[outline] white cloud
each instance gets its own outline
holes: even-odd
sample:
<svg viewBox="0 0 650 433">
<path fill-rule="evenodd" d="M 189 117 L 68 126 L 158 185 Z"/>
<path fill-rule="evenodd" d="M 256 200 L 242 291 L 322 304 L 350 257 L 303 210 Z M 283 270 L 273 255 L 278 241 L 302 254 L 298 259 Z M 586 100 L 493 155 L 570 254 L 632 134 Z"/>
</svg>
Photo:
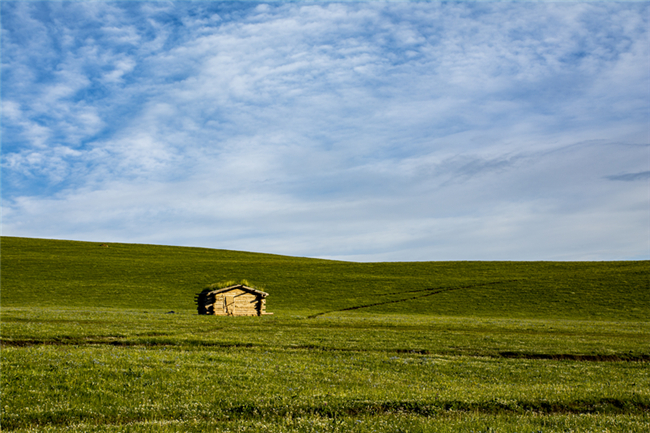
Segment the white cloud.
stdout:
<svg viewBox="0 0 650 433">
<path fill-rule="evenodd" d="M 136 65 L 136 63 L 133 59 L 129 58 L 123 58 L 125 59 L 116 60 L 114 64 L 114 69 L 109 72 L 104 74 L 104 80 L 111 82 L 120 82 L 125 74 L 132 71 Z"/>
<path fill-rule="evenodd" d="M 125 44 L 136 45 L 142 40 L 136 28 L 132 26 L 118 26 L 120 27 L 112 26 L 106 26 L 101 29 L 102 31 L 112 43 L 121 44 Z"/>
<path fill-rule="evenodd" d="M 647 186 L 642 182 L 614 182 L 612 176 L 648 171 L 648 49 L 646 6 L 627 4 L 494 4 L 370 3 L 241 5 L 140 3 L 136 4 L 71 4 L 65 15 L 57 5 L 51 7 L 61 36 L 48 34 L 48 25 L 31 14 L 39 5 L 6 7 L 3 47 L 11 47 L 4 63 L 3 88 L 12 87 L 3 101 L 3 132 L 11 144 L 3 148 L 3 169 L 11 183 L 5 193 L 4 233 L 18 235 L 183 244 L 362 260 L 627 258 L 648 255 L 647 241 L 637 239 L 639 231 L 647 230 Z M 46 39 L 19 39 L 24 24 Z M 40 52 L 51 64 L 45 73 L 34 64 Z M 41 190 L 26 178 L 48 178 L 49 186 Z M 91 31 L 77 22 L 102 23 Z"/>
</svg>

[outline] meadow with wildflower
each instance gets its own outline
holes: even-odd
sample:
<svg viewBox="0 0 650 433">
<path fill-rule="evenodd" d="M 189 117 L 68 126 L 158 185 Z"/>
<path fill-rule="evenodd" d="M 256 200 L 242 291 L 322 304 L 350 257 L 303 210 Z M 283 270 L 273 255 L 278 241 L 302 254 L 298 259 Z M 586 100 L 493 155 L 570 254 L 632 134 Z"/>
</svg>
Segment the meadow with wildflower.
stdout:
<svg viewBox="0 0 650 433">
<path fill-rule="evenodd" d="M 650 306 L 647 262 L 583 263 L 348 263 L 226 251 L 122 244 L 105 247 L 89 243 L 2 237 L 2 430 L 21 432 L 183 432 L 187 431 L 350 432 L 644 432 L 650 428 Z M 242 277 L 264 287 L 270 294 L 267 308 L 274 316 L 252 317 L 197 316 L 192 297 L 208 284 Z"/>
</svg>

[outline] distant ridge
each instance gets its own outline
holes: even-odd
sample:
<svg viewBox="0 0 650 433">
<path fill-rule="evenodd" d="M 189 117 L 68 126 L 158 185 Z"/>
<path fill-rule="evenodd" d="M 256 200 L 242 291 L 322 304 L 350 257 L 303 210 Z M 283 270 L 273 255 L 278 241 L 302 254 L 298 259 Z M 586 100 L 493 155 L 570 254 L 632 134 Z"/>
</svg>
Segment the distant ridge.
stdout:
<svg viewBox="0 0 650 433">
<path fill-rule="evenodd" d="M 593 320 L 646 320 L 650 315 L 649 261 L 585 262 L 449 262 L 355 263 L 205 248 L 6 237 L 0 238 L 2 257 L 2 306 L 39 306 L 119 308 L 195 312 L 194 295 L 208 284 L 218 281 L 247 279 L 251 284 L 263 286 L 271 295 L 268 306 L 277 315 L 317 316 L 335 312 L 366 315 L 401 313 L 448 316 L 551 318 Z"/>
</svg>

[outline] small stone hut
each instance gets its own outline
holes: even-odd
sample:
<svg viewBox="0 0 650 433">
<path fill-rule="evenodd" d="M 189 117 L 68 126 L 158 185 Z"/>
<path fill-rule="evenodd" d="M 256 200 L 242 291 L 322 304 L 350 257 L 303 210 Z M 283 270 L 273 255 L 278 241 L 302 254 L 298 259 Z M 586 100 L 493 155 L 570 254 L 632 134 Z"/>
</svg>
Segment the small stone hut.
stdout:
<svg viewBox="0 0 650 433">
<path fill-rule="evenodd" d="M 198 314 L 205 315 L 238 316 L 258 316 L 272 314 L 265 311 L 266 307 L 266 298 L 268 293 L 240 284 L 224 287 L 226 288 L 215 289 L 205 288 L 196 298 Z"/>
</svg>

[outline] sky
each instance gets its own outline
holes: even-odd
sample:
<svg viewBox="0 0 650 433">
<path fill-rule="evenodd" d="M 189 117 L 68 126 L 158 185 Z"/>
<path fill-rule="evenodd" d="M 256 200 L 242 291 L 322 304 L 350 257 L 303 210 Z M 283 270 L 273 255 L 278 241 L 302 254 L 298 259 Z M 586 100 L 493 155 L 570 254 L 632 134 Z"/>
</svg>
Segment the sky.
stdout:
<svg viewBox="0 0 650 433">
<path fill-rule="evenodd" d="M 2 232 L 5 236 L 192 246 L 354 261 L 522 260 L 650 260 L 650 50 L 648 2 L 269 2 L 61 2 L 1 1 Z"/>
</svg>

